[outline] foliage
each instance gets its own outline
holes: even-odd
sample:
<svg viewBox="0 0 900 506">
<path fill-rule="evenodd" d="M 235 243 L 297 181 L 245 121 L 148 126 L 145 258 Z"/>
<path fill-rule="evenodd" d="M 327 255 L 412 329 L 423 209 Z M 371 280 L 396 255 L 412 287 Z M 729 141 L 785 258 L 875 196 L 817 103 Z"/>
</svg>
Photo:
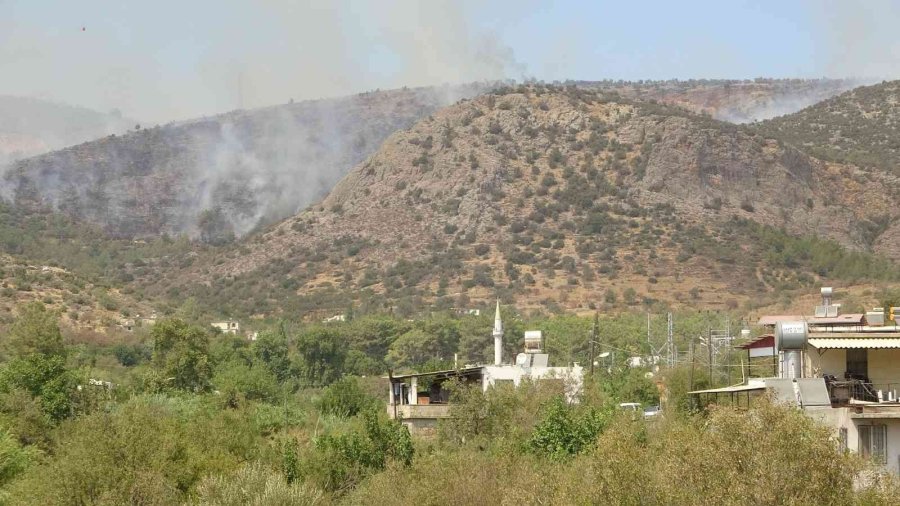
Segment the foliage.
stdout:
<svg viewBox="0 0 900 506">
<path fill-rule="evenodd" d="M 60 442 L 55 452 L 42 465 L 30 467 L 12 486 L 10 491 L 17 504 L 68 505 L 83 504 L 172 504 L 180 502 L 201 478 L 211 472 L 227 472 L 254 455 L 257 443 L 247 417 L 163 397 L 140 397 L 123 404 L 110 412 L 98 412 L 66 422 L 59 429 Z"/>
<path fill-rule="evenodd" d="M 305 384 L 311 386 L 325 386 L 338 379 L 342 375 L 346 353 L 346 348 L 341 333 L 333 327 L 318 326 L 306 329 L 300 333 L 297 339 L 298 357 L 297 365 L 298 375 Z"/>
<path fill-rule="evenodd" d="M 51 421 L 58 421 L 70 415 L 74 407 L 74 399 L 77 380 L 74 373 L 69 369 L 66 359 L 67 352 L 64 346 L 55 315 L 47 310 L 39 303 L 30 303 L 20 308 L 20 315 L 9 331 L 9 347 L 12 352 L 12 359 L 0 369 L 0 393 L 9 395 L 16 390 L 22 390 L 36 400 L 43 414 Z M 4 411 L 15 411 L 14 405 L 6 403 Z"/>
<path fill-rule="evenodd" d="M 199 505 L 220 506 L 308 506 L 327 504 L 328 500 L 322 491 L 309 484 L 286 482 L 281 475 L 259 463 L 251 463 L 243 466 L 232 474 L 207 477 L 197 486 L 197 498 L 195 503 Z"/>
<path fill-rule="evenodd" d="M 855 457 L 840 452 L 826 429 L 800 411 L 764 403 L 750 413 L 722 408 L 713 409 L 707 417 L 661 420 L 653 425 L 623 417 L 615 418 L 592 446 L 574 457 L 560 461 L 535 456 L 480 451 L 475 448 L 438 452 L 417 457 L 410 469 L 390 468 L 366 481 L 348 496 L 348 504 L 432 504 L 435 497 L 450 498 L 458 504 L 500 504 L 511 502 L 526 504 L 667 504 L 678 505 L 805 504 L 841 505 L 850 504 L 891 504 L 900 490 L 895 480 L 885 476 L 875 485 L 855 490 L 854 479 L 859 477 L 863 467 Z M 453 479 L 409 479 L 413 476 L 439 476 Z"/>
<path fill-rule="evenodd" d="M 276 402 L 280 395 L 280 388 L 276 377 L 261 364 L 249 364 L 239 361 L 231 361 L 216 367 L 216 372 L 212 379 L 212 383 L 218 392 L 224 405 L 231 407 L 236 407 L 245 401 L 255 401 Z"/>
<path fill-rule="evenodd" d="M 565 403 L 562 398 L 557 398 L 545 408 L 543 418 L 537 425 L 527 443 L 528 450 L 534 453 L 558 459 L 573 456 L 590 447 L 607 424 L 609 415 L 594 408 L 587 409 L 580 413 L 572 406 Z"/>
<path fill-rule="evenodd" d="M 341 417 L 352 417 L 370 408 L 374 409 L 377 400 L 366 393 L 361 387 L 357 378 L 353 377 L 345 377 L 325 388 L 319 401 L 319 408 L 323 413 Z"/>
<path fill-rule="evenodd" d="M 19 307 L 19 315 L 9 330 L 7 337 L 7 346 L 15 356 L 23 357 L 34 354 L 50 356 L 65 356 L 65 349 L 61 333 L 58 324 L 56 315 L 50 311 L 41 302 L 30 302 Z"/>
<path fill-rule="evenodd" d="M 205 391 L 209 388 L 212 369 L 209 358 L 209 335 L 205 329 L 190 325 L 178 319 L 166 319 L 154 325 L 151 335 L 154 340 L 153 363 L 160 375 L 161 388 L 173 388 L 197 392 Z"/>
<path fill-rule="evenodd" d="M 4 488 L 10 482 L 25 470 L 34 458 L 34 452 L 27 448 L 23 448 L 12 434 L 5 430 L 0 430 L 0 504 L 5 503 Z"/>
<path fill-rule="evenodd" d="M 398 422 L 389 420 L 373 411 L 369 411 L 363 414 L 364 430 L 336 435 L 325 435 L 315 441 L 315 451 L 307 463 L 304 474 L 326 490 L 343 492 L 352 488 L 368 475 L 383 470 L 388 463 L 394 462 L 408 467 L 413 460 L 414 450 L 408 429 Z"/>
</svg>

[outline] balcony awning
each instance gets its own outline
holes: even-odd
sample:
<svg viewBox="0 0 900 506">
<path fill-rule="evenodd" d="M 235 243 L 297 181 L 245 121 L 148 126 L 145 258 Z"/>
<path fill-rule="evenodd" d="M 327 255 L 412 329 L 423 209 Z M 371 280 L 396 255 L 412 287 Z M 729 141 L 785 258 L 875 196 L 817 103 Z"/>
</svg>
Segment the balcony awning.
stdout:
<svg viewBox="0 0 900 506">
<path fill-rule="evenodd" d="M 809 338 L 808 344 L 818 349 L 893 349 L 900 348 L 900 338 Z"/>
</svg>

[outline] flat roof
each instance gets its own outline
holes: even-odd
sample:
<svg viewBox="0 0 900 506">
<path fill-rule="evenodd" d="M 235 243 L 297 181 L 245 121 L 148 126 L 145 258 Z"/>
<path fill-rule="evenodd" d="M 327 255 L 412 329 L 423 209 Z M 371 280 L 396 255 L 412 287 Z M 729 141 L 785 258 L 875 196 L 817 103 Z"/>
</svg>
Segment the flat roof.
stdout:
<svg viewBox="0 0 900 506">
<path fill-rule="evenodd" d="M 765 384 L 750 384 L 748 385 L 738 385 L 726 387 L 712 389 L 692 391 L 688 392 L 688 394 L 724 393 L 748 392 L 751 391 L 761 391 L 766 389 Z"/>
</svg>

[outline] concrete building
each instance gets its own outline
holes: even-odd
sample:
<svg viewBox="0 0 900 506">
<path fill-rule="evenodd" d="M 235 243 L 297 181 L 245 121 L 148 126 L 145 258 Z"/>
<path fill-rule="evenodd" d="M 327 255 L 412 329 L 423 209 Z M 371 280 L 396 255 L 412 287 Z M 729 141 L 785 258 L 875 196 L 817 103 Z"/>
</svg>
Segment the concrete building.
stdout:
<svg viewBox="0 0 900 506">
<path fill-rule="evenodd" d="M 569 402 L 576 402 L 583 386 L 583 368 L 577 364 L 567 367 L 552 367 L 548 365 L 548 354 L 543 354 L 539 343 L 541 333 L 534 331 L 527 332 L 525 351 L 517 355 L 514 363 L 504 363 L 502 354 L 503 328 L 498 302 L 495 314 L 495 321 L 492 335 L 495 344 L 494 365 L 479 365 L 447 370 L 399 375 L 388 375 L 389 387 L 387 409 L 389 416 L 394 419 L 400 419 L 413 433 L 426 434 L 435 429 L 439 420 L 451 416 L 450 392 L 443 386 L 446 381 L 455 380 L 472 385 L 478 385 L 484 392 L 494 386 L 505 384 L 518 387 L 523 381 L 555 381 L 559 382 Z"/>
<path fill-rule="evenodd" d="M 702 399 L 715 398 L 741 402 L 768 390 L 780 401 L 802 408 L 807 413 L 833 428 L 835 436 L 844 448 L 870 458 L 895 473 L 900 473 L 900 342 L 900 324 L 886 316 L 883 308 L 876 308 L 863 314 L 840 314 L 840 306 L 831 302 L 832 288 L 822 288 L 823 304 L 816 307 L 813 316 L 793 315 L 763 316 L 759 323 L 773 332 L 748 343 L 743 348 L 756 357 L 772 355 L 772 367 L 777 373 L 771 378 L 753 379 L 743 385 L 691 392 Z"/>
<path fill-rule="evenodd" d="M 211 323 L 211 326 L 220 330 L 222 333 L 235 334 L 235 335 L 240 333 L 240 326 L 239 322 L 232 320 L 228 320 L 224 321 L 216 322 Z"/>
</svg>

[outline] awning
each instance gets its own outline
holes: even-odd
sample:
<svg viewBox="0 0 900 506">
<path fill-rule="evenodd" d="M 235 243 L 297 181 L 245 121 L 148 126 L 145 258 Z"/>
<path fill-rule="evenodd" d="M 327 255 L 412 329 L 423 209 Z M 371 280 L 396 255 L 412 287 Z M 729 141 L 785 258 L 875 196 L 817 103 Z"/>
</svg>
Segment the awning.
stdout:
<svg viewBox="0 0 900 506">
<path fill-rule="evenodd" d="M 809 338 L 808 344 L 818 349 L 887 349 L 900 348 L 900 338 Z"/>
</svg>

